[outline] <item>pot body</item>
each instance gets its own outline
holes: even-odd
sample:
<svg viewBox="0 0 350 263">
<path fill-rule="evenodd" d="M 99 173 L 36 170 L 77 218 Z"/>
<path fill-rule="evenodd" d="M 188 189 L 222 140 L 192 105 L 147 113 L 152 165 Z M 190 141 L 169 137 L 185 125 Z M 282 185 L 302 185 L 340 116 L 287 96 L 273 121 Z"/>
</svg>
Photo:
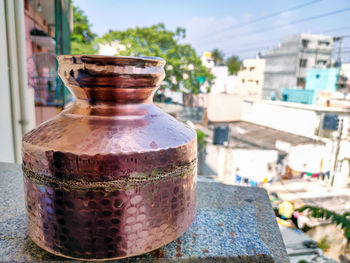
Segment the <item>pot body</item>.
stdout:
<svg viewBox="0 0 350 263">
<path fill-rule="evenodd" d="M 103 260 L 133 256 L 156 249 L 174 240 L 187 230 L 195 218 L 196 154 L 196 136 L 194 131 L 163 112 L 151 102 L 155 90 L 164 76 L 163 60 L 155 58 L 137 58 L 67 55 L 59 58 L 59 74 L 76 98 L 75 104 L 54 118 L 42 124 L 24 136 L 22 148 L 24 181 L 29 235 L 36 244 L 54 254 L 83 260 Z"/>
</svg>

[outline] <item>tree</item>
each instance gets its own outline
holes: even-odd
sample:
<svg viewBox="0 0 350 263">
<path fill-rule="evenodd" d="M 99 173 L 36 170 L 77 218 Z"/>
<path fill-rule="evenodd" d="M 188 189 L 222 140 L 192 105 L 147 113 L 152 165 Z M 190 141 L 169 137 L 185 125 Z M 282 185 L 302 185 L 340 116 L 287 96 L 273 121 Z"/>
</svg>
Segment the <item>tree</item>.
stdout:
<svg viewBox="0 0 350 263">
<path fill-rule="evenodd" d="M 96 36 L 91 30 L 91 23 L 90 25 L 88 19 L 84 12 L 79 7 L 73 6 L 73 32 L 71 36 L 72 54 L 96 54 L 97 52 L 93 46 L 93 42 Z"/>
<path fill-rule="evenodd" d="M 140 56 L 157 56 L 165 59 L 167 63 L 165 67 L 166 75 L 165 81 L 168 87 L 174 90 L 196 94 L 200 92 L 200 88 L 204 81 L 209 88 L 214 77 L 205 66 L 202 65 L 201 60 L 197 55 L 194 49 L 188 44 L 180 44 L 180 41 L 184 39 L 186 34 L 185 29 L 181 28 L 177 28 L 174 32 L 167 30 L 164 24 L 160 23 L 149 27 L 142 27 L 130 28 L 124 31 L 111 31 L 95 41 L 101 43 L 109 43 L 117 41 L 126 48 L 115 55 Z"/>
<path fill-rule="evenodd" d="M 240 70 L 241 64 L 242 64 L 238 57 L 233 55 L 226 59 L 226 64 L 228 68 L 230 74 L 232 75 L 236 73 Z"/>
<path fill-rule="evenodd" d="M 216 48 L 211 51 L 211 55 L 214 61 L 215 65 L 222 65 L 224 62 L 224 53 L 220 50 Z"/>
</svg>

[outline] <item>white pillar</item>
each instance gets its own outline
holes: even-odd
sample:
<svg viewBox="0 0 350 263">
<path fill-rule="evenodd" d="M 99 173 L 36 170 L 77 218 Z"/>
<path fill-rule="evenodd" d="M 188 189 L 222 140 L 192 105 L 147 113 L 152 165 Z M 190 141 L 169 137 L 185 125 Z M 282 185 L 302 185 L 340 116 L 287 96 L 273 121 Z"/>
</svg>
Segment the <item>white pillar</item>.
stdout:
<svg viewBox="0 0 350 263">
<path fill-rule="evenodd" d="M 35 127 L 34 91 L 28 87 L 26 65 L 25 42 L 24 17 L 24 8 L 22 0 L 12 1 L 14 0 L 0 0 L 0 33 L 0 41 L 1 47 L 0 52 L 1 56 L 0 69 L 1 84 L 2 86 L 0 99 L 1 103 L 2 128 L 0 132 L 0 161 L 21 163 L 21 144 L 22 136 L 28 131 Z"/>
</svg>

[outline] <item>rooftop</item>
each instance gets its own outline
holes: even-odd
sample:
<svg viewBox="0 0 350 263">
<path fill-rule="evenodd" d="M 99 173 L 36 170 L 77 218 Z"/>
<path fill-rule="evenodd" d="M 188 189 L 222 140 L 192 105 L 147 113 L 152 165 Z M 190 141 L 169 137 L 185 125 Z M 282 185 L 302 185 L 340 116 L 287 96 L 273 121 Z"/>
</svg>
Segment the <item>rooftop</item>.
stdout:
<svg viewBox="0 0 350 263">
<path fill-rule="evenodd" d="M 245 121 L 236 121 L 232 122 L 226 124 L 230 126 L 230 133 L 229 146 L 236 148 L 253 149 L 257 149 L 276 150 L 282 153 L 286 153 L 287 151 L 283 149 L 282 144 L 288 144 L 288 146 L 292 146 L 306 144 L 323 144 L 323 142 L 310 138 L 290 133 L 267 127 L 253 123 Z M 205 130 L 205 131 L 209 136 L 209 138 L 213 138 L 213 129 Z"/>
</svg>

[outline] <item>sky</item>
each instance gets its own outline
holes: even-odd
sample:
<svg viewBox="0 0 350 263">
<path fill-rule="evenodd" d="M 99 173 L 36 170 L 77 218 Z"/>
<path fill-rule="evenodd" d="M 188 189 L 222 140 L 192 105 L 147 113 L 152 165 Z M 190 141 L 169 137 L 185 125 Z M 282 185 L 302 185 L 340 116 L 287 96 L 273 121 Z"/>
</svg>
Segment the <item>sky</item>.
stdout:
<svg viewBox="0 0 350 263">
<path fill-rule="evenodd" d="M 183 42 L 191 44 L 196 50 L 198 55 L 216 48 L 222 50 L 226 56 L 237 55 L 241 58 L 254 58 L 259 51 L 263 51 L 277 46 L 281 37 L 298 33 L 326 34 L 335 36 L 350 35 L 350 5 L 350 0 L 295 0 L 291 1 L 283 0 L 178 0 L 134 0 L 130 1 L 110 0 L 73 0 L 73 3 L 84 11 L 92 25 L 92 31 L 101 36 L 111 30 L 124 30 L 131 27 L 146 27 L 160 22 L 164 23 L 169 30 L 174 30 L 178 27 L 186 28 L 186 38 Z M 349 10 L 335 14 L 299 23 L 293 23 L 300 20 L 321 15 L 346 8 Z M 350 37 L 344 39 L 344 53 L 343 58 L 350 61 Z M 276 14 L 275 16 L 255 22 L 253 21 L 272 14 Z M 279 12 L 301 5 L 307 5 L 293 10 Z"/>
</svg>

